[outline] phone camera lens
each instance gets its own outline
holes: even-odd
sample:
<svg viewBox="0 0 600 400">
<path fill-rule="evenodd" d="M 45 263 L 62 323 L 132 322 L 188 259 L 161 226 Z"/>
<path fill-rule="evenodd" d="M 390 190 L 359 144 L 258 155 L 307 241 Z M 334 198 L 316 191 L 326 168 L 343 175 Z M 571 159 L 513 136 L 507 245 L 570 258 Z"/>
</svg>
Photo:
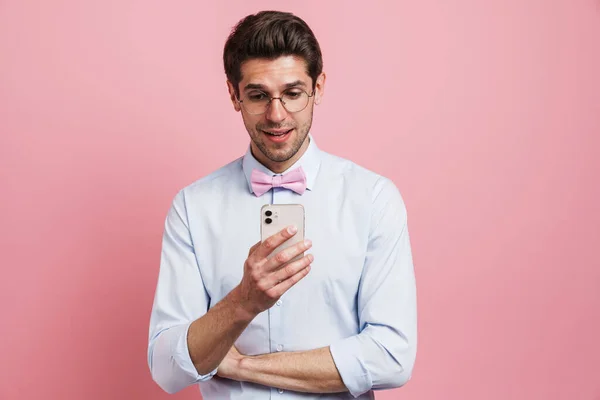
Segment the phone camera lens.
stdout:
<svg viewBox="0 0 600 400">
<path fill-rule="evenodd" d="M 270 218 L 266 218 L 265 222 L 266 224 L 270 224 L 272 221 L 272 219 Z"/>
<path fill-rule="evenodd" d="M 268 210 L 265 212 L 265 214 L 268 218 L 269 217 L 272 215 L 272 211 Z"/>
</svg>

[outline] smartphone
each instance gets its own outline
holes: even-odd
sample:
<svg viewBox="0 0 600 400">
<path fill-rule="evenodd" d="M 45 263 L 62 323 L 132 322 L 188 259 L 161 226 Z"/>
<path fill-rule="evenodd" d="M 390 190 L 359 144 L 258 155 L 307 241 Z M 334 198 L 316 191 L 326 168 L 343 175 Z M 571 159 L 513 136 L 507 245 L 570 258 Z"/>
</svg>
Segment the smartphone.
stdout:
<svg viewBox="0 0 600 400">
<path fill-rule="evenodd" d="M 261 209 L 261 240 L 263 243 L 266 239 L 290 225 L 295 225 L 297 228 L 297 233 L 272 251 L 268 258 L 272 257 L 281 251 L 300 242 L 304 241 L 305 227 L 305 211 L 303 206 L 299 204 L 266 204 Z M 305 253 L 302 253 L 285 264 L 290 263 L 303 257 Z"/>
</svg>

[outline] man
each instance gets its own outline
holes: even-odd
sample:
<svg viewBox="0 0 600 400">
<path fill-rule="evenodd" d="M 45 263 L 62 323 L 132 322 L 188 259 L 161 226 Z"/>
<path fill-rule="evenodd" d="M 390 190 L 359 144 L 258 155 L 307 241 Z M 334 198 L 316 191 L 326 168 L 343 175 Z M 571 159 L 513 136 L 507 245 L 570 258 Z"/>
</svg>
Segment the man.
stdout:
<svg viewBox="0 0 600 400">
<path fill-rule="evenodd" d="M 181 190 L 175 197 L 166 219 L 159 276 L 150 324 L 148 360 L 154 381 L 170 394 L 198 382 L 204 399 L 307 399 L 374 398 L 373 390 L 399 387 L 409 381 L 416 355 L 416 292 L 405 205 L 393 182 L 353 163 L 319 150 L 310 132 L 314 106 L 322 100 L 325 83 L 319 44 L 306 23 L 290 13 L 262 12 L 239 21 L 224 46 L 224 63 L 232 106 L 240 113 L 251 140 L 247 154 Z M 306 242 L 301 242 L 267 259 L 272 251 L 295 234 L 294 226 L 283 230 L 261 243 L 259 234 L 260 208 L 265 204 L 303 204 L 306 217 Z M 256 176 L 266 176 L 275 183 L 266 192 L 257 189 Z M 285 263 L 304 251 L 304 256 L 282 268 Z"/>
</svg>

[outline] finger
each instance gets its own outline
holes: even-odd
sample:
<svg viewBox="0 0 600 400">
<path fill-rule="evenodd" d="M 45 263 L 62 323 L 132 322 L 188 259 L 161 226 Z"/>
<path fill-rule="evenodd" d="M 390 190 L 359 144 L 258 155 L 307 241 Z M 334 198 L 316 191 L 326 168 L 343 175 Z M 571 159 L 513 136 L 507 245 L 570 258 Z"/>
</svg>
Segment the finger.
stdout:
<svg viewBox="0 0 600 400">
<path fill-rule="evenodd" d="M 287 248 L 279 252 L 269 259 L 264 268 L 265 271 L 272 271 L 277 269 L 304 252 L 311 248 L 312 244 L 310 240 L 305 240 Z"/>
<path fill-rule="evenodd" d="M 312 266 L 308 265 L 308 266 L 302 269 L 298 272 L 287 279 L 278 284 L 267 291 L 268 295 L 273 298 L 279 298 L 293 286 L 306 276 L 309 272 Z"/>
<path fill-rule="evenodd" d="M 296 234 L 296 230 L 292 229 L 292 226 L 289 226 L 269 237 L 258 247 L 254 253 L 254 256 L 259 260 L 266 257 L 276 248 L 287 240 L 292 237 Z"/>
<path fill-rule="evenodd" d="M 251 247 L 248 254 L 248 257 L 260 246 L 262 242 L 260 241 L 258 242 Z"/>
<path fill-rule="evenodd" d="M 308 266 L 313 262 L 314 258 L 313 254 L 308 254 L 300 259 L 290 263 L 269 275 L 267 287 L 275 286 L 293 276 Z"/>
</svg>

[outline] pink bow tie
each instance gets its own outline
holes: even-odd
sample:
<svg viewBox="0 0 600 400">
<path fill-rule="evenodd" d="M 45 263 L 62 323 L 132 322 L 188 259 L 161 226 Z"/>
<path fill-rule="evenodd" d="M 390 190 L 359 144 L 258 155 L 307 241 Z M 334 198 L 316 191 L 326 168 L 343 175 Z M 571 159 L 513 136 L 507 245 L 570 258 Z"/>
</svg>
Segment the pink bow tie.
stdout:
<svg viewBox="0 0 600 400">
<path fill-rule="evenodd" d="M 281 187 L 289 189 L 299 194 L 303 194 L 306 188 L 306 176 L 301 166 L 295 169 L 283 175 L 271 176 L 256 169 L 253 169 L 251 176 L 251 183 L 252 189 L 256 196 L 258 197 L 262 195 L 272 188 L 277 187 Z"/>
</svg>

